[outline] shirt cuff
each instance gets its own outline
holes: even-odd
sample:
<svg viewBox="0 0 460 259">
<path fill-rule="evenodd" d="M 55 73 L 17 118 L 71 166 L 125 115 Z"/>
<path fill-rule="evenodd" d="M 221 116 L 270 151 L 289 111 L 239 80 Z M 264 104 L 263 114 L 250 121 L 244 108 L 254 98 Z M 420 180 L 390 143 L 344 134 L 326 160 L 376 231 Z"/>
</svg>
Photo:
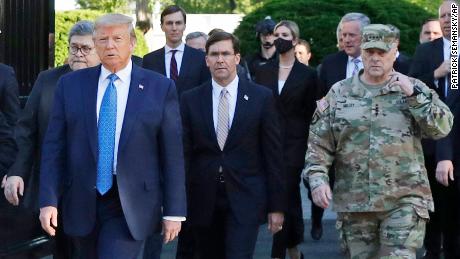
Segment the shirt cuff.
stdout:
<svg viewBox="0 0 460 259">
<path fill-rule="evenodd" d="M 164 216 L 163 219 L 166 220 L 179 222 L 187 220 L 186 219 L 186 217 L 169 216 Z"/>
<path fill-rule="evenodd" d="M 310 176 L 309 177 L 309 184 L 312 191 L 318 187 L 323 184 L 329 184 L 329 178 L 326 174 L 320 173 L 315 173 Z"/>
</svg>

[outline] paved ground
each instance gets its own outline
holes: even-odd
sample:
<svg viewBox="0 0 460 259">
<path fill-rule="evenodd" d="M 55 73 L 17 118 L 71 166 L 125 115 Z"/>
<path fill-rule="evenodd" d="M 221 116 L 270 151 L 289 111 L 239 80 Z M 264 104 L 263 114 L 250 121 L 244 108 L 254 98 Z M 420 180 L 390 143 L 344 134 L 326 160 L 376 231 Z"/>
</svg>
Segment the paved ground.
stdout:
<svg viewBox="0 0 460 259">
<path fill-rule="evenodd" d="M 326 210 L 323 223 L 323 238 L 317 242 L 310 237 L 310 220 L 311 216 L 310 209 L 311 204 L 306 194 L 306 189 L 301 185 L 302 194 L 303 208 L 305 223 L 304 243 L 300 247 L 301 251 L 304 253 L 305 259 L 309 258 L 313 259 L 316 258 L 327 259 L 344 258 L 341 254 L 339 248 L 338 236 L 335 227 L 335 222 L 336 214 L 329 210 Z M 272 241 L 271 235 L 266 228 L 266 225 L 262 226 L 261 227 L 258 238 L 254 259 L 266 259 L 270 258 L 271 243 Z M 164 247 L 161 259 L 174 259 L 177 244 L 175 242 Z"/>
</svg>

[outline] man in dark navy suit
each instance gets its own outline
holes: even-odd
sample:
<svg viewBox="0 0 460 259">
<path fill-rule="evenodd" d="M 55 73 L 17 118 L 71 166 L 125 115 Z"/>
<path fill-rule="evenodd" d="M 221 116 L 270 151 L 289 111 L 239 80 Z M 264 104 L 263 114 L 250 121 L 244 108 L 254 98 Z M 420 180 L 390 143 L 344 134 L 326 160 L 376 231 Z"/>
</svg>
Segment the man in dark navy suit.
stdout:
<svg viewBox="0 0 460 259">
<path fill-rule="evenodd" d="M 48 128 L 43 146 L 40 181 L 40 219 L 43 229 L 51 235 L 55 234 L 55 228 L 63 226 L 66 233 L 74 238 L 82 258 L 137 258 L 146 237 L 160 232 L 162 226 L 165 243 L 173 240 L 178 234 L 186 212 L 184 170 L 180 114 L 174 82 L 154 72 L 146 70 L 132 64 L 131 56 L 135 46 L 132 18 L 119 14 L 108 14 L 96 19 L 94 38 L 96 49 L 103 66 L 79 70 L 61 77 L 56 92 Z M 62 197 L 62 225 L 57 220 L 57 202 Z"/>
<path fill-rule="evenodd" d="M 459 258 L 460 254 L 460 225 L 460 212 L 457 205 L 459 200 L 458 189 L 458 159 L 451 156 L 459 154 L 453 150 L 458 150 L 458 146 L 452 145 L 458 140 L 458 134 L 454 131 L 458 130 L 458 119 L 455 115 L 454 126 L 448 138 L 438 141 L 422 140 L 425 162 L 436 211 L 430 213 L 430 220 L 427 224 L 424 243 L 426 251 L 425 258 L 440 258 L 442 252 L 445 258 Z M 445 102 L 456 116 L 454 110 L 457 100 L 458 90 L 450 90 L 450 83 L 451 12 L 451 4 L 456 1 L 444 1 L 439 8 L 439 20 L 443 37 L 422 44 L 417 47 L 411 67 L 409 75 L 419 79 L 437 92 L 441 100 Z"/>
<path fill-rule="evenodd" d="M 79 21 L 70 29 L 68 40 L 69 47 L 68 60 L 68 64 L 52 69 L 44 71 L 40 73 L 29 96 L 25 107 L 22 112 L 15 129 L 15 137 L 18 148 L 18 154 L 16 159 L 9 171 L 4 193 L 8 201 L 15 206 L 21 205 L 25 207 L 33 213 L 35 220 L 38 213 L 38 199 L 39 177 L 41 150 L 43 141 L 48 125 L 50 112 L 52 105 L 55 91 L 59 78 L 63 75 L 73 71 L 99 65 L 100 61 L 94 47 L 93 36 L 94 26 L 92 22 L 86 21 Z M 59 228 L 55 240 L 55 249 L 53 255 L 54 258 L 61 258 L 68 259 L 71 255 L 71 242 Z M 39 222 L 35 221 L 39 230 L 40 228 Z"/>
<path fill-rule="evenodd" d="M 186 13 L 180 6 L 173 5 L 165 8 L 161 14 L 161 29 L 165 32 L 166 42 L 165 46 L 144 56 L 143 61 L 143 67 L 160 73 L 175 81 L 179 95 L 184 91 L 202 84 L 210 79 L 210 75 L 205 62 L 205 55 L 203 52 L 185 45 L 182 41 L 183 34 L 186 27 Z"/>
<path fill-rule="evenodd" d="M 237 65 L 240 61 L 239 44 L 235 36 L 226 32 L 218 32 L 211 35 L 206 44 L 206 61 L 212 75 L 212 81 L 184 93 L 181 98 L 181 110 L 183 118 L 184 138 L 184 155 L 185 153 L 189 220 L 195 235 L 197 254 L 199 259 L 215 259 L 230 258 L 247 259 L 252 258 L 260 224 L 268 219 L 269 228 L 273 234 L 282 229 L 285 193 L 284 179 L 281 173 L 281 136 L 278 117 L 273 96 L 270 90 L 245 80 L 240 80 L 237 74 Z"/>
</svg>

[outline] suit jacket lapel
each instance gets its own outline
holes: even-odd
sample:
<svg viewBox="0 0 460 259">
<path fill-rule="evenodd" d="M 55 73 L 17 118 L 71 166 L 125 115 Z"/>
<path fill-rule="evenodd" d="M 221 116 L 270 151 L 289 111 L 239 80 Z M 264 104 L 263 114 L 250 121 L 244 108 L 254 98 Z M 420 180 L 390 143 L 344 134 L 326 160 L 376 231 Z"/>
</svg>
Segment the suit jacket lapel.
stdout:
<svg viewBox="0 0 460 259">
<path fill-rule="evenodd" d="M 155 61 L 155 63 L 157 67 L 157 71 L 160 71 L 161 74 L 165 76 L 166 76 L 165 59 L 165 49 L 164 47 L 159 50 L 159 55 L 157 61 Z"/>
<path fill-rule="evenodd" d="M 295 81 L 297 77 L 297 71 L 300 67 L 300 62 L 299 62 L 296 60 L 287 78 L 284 86 L 282 90 L 280 95 L 283 96 L 287 94 L 285 93 L 290 91 L 288 90 L 295 86 Z"/>
<path fill-rule="evenodd" d="M 226 142 L 224 149 L 231 145 L 233 140 L 236 139 L 237 134 L 242 130 L 242 126 L 245 120 L 245 118 L 248 113 L 248 107 L 247 109 L 248 104 L 251 100 L 251 97 L 245 84 L 243 80 L 239 79 L 237 98 L 234 116 L 233 119 Z"/>
<path fill-rule="evenodd" d="M 211 140 L 212 141 L 215 148 L 220 149 L 218 145 L 217 138 L 214 126 L 213 113 L 212 87 L 211 83 L 208 83 L 207 87 L 203 88 L 203 98 L 201 98 L 201 107 L 203 118 L 204 123 L 205 122 L 206 126 L 206 130 L 207 136 L 210 136 Z"/>
<path fill-rule="evenodd" d="M 87 132 L 89 138 L 90 146 L 91 150 L 96 161 L 97 161 L 98 150 L 97 145 L 98 145 L 97 134 L 97 118 L 96 114 L 97 110 L 97 98 L 98 84 L 101 67 L 99 64 L 99 66 L 88 71 L 89 75 L 87 79 L 87 83 L 84 83 L 81 88 L 85 110 L 85 117 Z"/>
<path fill-rule="evenodd" d="M 144 97 L 143 93 L 144 89 L 139 88 L 139 84 L 148 84 L 143 82 L 143 75 L 138 66 L 133 64 L 131 79 L 125 113 L 120 137 L 118 150 L 120 151 L 126 143 L 127 139 L 134 124 L 136 120 L 137 114 L 141 107 L 143 103 L 143 99 Z M 150 85 L 150 87 L 154 87 L 154 85 Z"/>
</svg>

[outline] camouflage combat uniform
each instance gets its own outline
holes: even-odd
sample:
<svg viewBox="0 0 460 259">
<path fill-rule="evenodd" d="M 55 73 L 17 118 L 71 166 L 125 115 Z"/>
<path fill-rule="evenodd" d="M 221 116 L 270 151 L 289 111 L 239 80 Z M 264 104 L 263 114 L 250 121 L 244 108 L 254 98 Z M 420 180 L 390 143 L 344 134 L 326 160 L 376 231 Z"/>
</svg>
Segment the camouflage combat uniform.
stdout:
<svg viewBox="0 0 460 259">
<path fill-rule="evenodd" d="M 308 178 L 312 190 L 323 184 L 328 183 L 328 171 L 333 161 L 335 168 L 335 181 L 333 195 L 333 209 L 338 212 L 337 226 L 349 248 L 352 258 L 370 258 L 377 256 L 390 255 L 390 258 L 410 258 L 415 255 L 415 248 L 422 246 L 426 218 L 428 220 L 428 210 L 434 210 L 420 139 L 424 137 L 438 139 L 447 135 L 451 129 L 453 117 L 447 106 L 439 100 L 438 95 L 417 79 L 410 79 L 422 92 L 408 98 L 398 86 L 385 85 L 375 91 L 370 91 L 359 78 L 363 70 L 358 75 L 336 83 L 325 97 L 319 101 L 311 124 L 304 176 Z"/>
</svg>

